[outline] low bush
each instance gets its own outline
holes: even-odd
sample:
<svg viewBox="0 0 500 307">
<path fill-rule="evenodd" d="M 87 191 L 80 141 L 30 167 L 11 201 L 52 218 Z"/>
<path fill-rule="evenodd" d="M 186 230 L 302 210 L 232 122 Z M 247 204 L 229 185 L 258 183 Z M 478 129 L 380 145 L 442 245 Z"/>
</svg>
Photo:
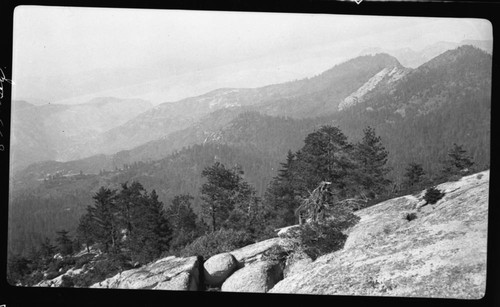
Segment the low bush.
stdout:
<svg viewBox="0 0 500 307">
<path fill-rule="evenodd" d="M 100 282 L 117 274 L 122 271 L 127 270 L 133 268 L 128 258 L 122 255 L 118 254 L 119 255 L 109 255 L 105 257 L 102 257 L 91 264 L 87 272 L 73 276 L 72 280 L 75 287 L 89 287 L 94 284 Z"/>
<path fill-rule="evenodd" d="M 78 269 L 82 268 L 85 264 L 89 263 L 95 256 L 96 255 L 90 254 L 85 254 L 81 256 L 76 258 L 75 259 L 75 263 L 74 268 L 77 269 Z"/>
<path fill-rule="evenodd" d="M 287 250 L 280 245 L 275 245 L 263 253 L 262 258 L 262 260 L 270 261 L 275 262 L 275 261 L 280 262 L 284 262 L 287 258 L 290 255 L 291 251 Z"/>
<path fill-rule="evenodd" d="M 429 204 L 434 204 L 442 198 L 444 197 L 445 193 L 442 192 L 436 188 L 434 187 L 432 187 L 427 189 L 424 196 L 424 200 L 426 201 L 426 205 Z"/>
<path fill-rule="evenodd" d="M 228 252 L 245 246 L 254 243 L 249 234 L 244 231 L 238 231 L 230 229 L 220 229 L 220 230 L 201 236 L 185 247 L 180 252 L 180 256 L 184 257 L 193 256 L 202 256 L 206 259 L 214 255 L 225 252 Z"/>
<path fill-rule="evenodd" d="M 411 221 L 417 218 L 417 214 L 414 212 L 409 212 L 404 214 L 404 218 L 408 221 Z"/>
<path fill-rule="evenodd" d="M 314 260 L 319 256 L 342 249 L 347 238 L 347 236 L 344 231 L 353 226 L 361 219 L 350 210 L 340 207 L 333 209 L 330 213 L 333 218 L 323 220 L 316 222 L 306 223 L 300 226 L 300 228 L 295 231 L 290 232 L 290 237 L 296 244 L 297 248 Z"/>
<path fill-rule="evenodd" d="M 71 277 L 67 275 L 63 275 L 62 277 L 62 281 L 59 287 L 67 288 L 70 287 L 74 287 L 75 285 L 73 281 L 72 277 Z"/>
</svg>

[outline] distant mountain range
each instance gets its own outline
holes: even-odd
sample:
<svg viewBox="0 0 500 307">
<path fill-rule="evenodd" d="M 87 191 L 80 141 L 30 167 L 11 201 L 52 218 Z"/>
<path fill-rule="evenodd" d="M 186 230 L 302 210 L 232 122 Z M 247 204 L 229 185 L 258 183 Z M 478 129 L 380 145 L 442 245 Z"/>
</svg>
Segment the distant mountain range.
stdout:
<svg viewBox="0 0 500 307">
<path fill-rule="evenodd" d="M 48 104 L 36 106 L 24 101 L 14 101 L 12 105 L 11 149 L 11 167 L 14 172 L 32 163 L 47 160 L 58 160 L 66 161 L 85 157 L 84 152 L 80 151 L 78 144 L 85 144 L 103 132 L 120 125 L 152 107 L 149 102 L 138 99 L 121 99 L 109 97 L 105 97 L 92 100 L 85 104 L 69 105 Z"/>
<path fill-rule="evenodd" d="M 120 183 L 137 179 L 148 190 L 155 189 L 166 206 L 175 195 L 186 192 L 194 196 L 195 211 L 199 210 L 199 189 L 203 181 L 200 171 L 217 160 L 229 166 L 242 164 L 246 179 L 262 195 L 284 161 L 288 150 L 295 151 L 302 147 L 305 136 L 324 124 L 337 125 L 353 143 L 359 140 L 366 125 L 375 128 L 389 154 L 388 164 L 392 168 L 391 180 L 399 182 L 409 162 L 422 163 L 427 173 L 436 174 L 453 143 L 462 144 L 471 155 L 479 169 L 488 169 L 490 158 L 491 90 L 492 56 L 481 49 L 468 45 L 444 52 L 414 69 L 406 68 L 395 58 L 387 54 L 366 55 L 352 59 L 312 78 L 254 89 L 221 89 L 199 96 L 150 108 L 147 102 L 104 100 L 78 106 L 52 106 L 36 107 L 25 102 L 17 102 L 13 111 L 17 117 L 14 153 L 25 161 L 36 158 L 39 162 L 18 169 L 11 181 L 11 220 L 20 230 L 14 236 L 21 243 L 44 234 L 51 236 L 58 227 L 71 229 L 92 199 L 92 195 L 101 186 L 119 187 Z M 41 161 L 43 157 L 70 155 L 68 148 L 84 156 L 95 150 L 101 154 L 65 162 Z M 124 110 L 114 123 L 106 122 L 111 112 L 123 107 L 125 102 L 137 108 Z M 42 220 L 49 215 L 52 223 L 30 222 Z M 56 130 L 64 128 L 71 132 L 66 135 Z M 92 150 L 85 151 L 81 140 Z M 32 157 L 27 147 L 37 151 Z M 82 108 L 81 112 L 73 114 L 76 107 Z M 55 141 L 55 136 L 62 138 L 64 142 Z M 24 250 L 20 243 L 14 249 Z M 143 112 L 138 116 L 132 116 L 133 112 Z M 93 138 L 81 135 L 94 134 Z"/>
<path fill-rule="evenodd" d="M 387 49 L 379 47 L 367 48 L 361 51 L 359 55 L 366 55 L 380 53 L 387 53 L 397 58 L 402 65 L 409 68 L 416 68 L 426 62 L 448 50 L 454 49 L 463 45 L 472 45 L 492 55 L 493 47 L 493 42 L 490 40 L 463 40 L 459 42 L 449 42 L 441 41 L 428 46 L 420 50 L 414 50 L 409 48 L 393 49 Z"/>
<path fill-rule="evenodd" d="M 220 89 L 198 96 L 161 104 L 153 108 L 147 101 L 137 99 L 97 98 L 83 104 L 73 105 L 63 105 L 49 104 L 36 106 L 26 102 L 14 102 L 12 118 L 12 171 L 16 172 L 34 162 L 50 160 L 62 161 L 70 161 L 102 154 L 112 155 L 124 150 L 139 151 L 134 149 L 149 142 L 161 142 L 165 139 L 172 139 L 172 134 L 194 126 L 203 126 L 204 118 L 211 122 L 210 117 L 213 112 L 224 109 L 234 109 L 225 115 L 225 119 L 219 116 L 218 121 L 226 122 L 245 110 L 255 110 L 263 114 L 299 118 L 331 115 L 366 99 L 365 94 L 377 88 L 388 88 L 413 69 L 407 67 L 417 67 L 449 49 L 469 43 L 491 54 L 493 42 L 465 40 L 459 43 L 441 42 L 429 46 L 419 51 L 408 49 L 388 50 L 373 48 L 364 50 L 359 57 L 342 63 L 315 77 L 257 88 L 232 88 Z M 144 153 L 145 158 L 158 158 L 157 156 Z M 174 145 L 168 148 L 167 153 L 179 147 Z M 191 142 L 180 142 L 186 145 Z"/>
<path fill-rule="evenodd" d="M 82 142 L 70 148 L 81 155 L 90 156 L 91 151 L 108 154 L 65 163 L 38 164 L 34 167 L 47 175 L 58 164 L 57 171 L 63 171 L 67 165 L 72 165 L 71 171 L 97 172 L 101 169 L 112 169 L 128 163 L 157 160 L 185 147 L 210 141 L 230 142 L 227 136 L 232 135 L 232 139 L 240 139 L 240 145 L 250 142 L 243 136 L 261 128 L 263 121 L 254 114 L 251 121 L 245 112 L 253 112 L 273 116 L 289 117 L 288 121 L 302 125 L 301 118 L 308 119 L 308 129 L 329 122 L 336 122 L 346 130 L 347 135 L 358 136 L 364 126 L 369 124 L 382 130 L 391 128 L 386 123 L 399 122 L 404 126 L 413 118 L 445 108 L 457 108 L 465 96 L 480 97 L 481 107 L 475 110 L 489 114 L 491 87 L 491 56 L 477 48 L 466 46 L 445 53 L 414 69 L 404 68 L 395 58 L 385 54 L 359 57 L 341 64 L 313 78 L 252 89 L 220 89 L 206 94 L 172 103 L 165 103 L 150 109 L 122 124 L 86 140 L 83 147 Z M 394 133 L 388 130 L 383 137 L 392 138 Z M 234 129 L 234 119 L 238 123 L 239 129 Z M 302 141 L 304 134 L 298 134 L 297 138 Z M 240 122 L 245 117 L 245 128 Z M 481 120 L 485 119 L 486 114 L 481 114 Z M 259 132 L 269 133 L 270 129 Z M 52 165 L 48 169 L 42 165 Z M 464 88 L 465 83 L 472 86 Z M 453 109 L 446 111 L 455 113 Z"/>
</svg>

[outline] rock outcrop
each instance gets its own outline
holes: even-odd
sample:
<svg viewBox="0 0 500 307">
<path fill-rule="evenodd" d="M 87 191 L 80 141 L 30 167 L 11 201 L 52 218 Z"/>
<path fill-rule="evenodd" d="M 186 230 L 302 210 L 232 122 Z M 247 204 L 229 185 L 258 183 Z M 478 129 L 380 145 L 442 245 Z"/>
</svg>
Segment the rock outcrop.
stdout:
<svg viewBox="0 0 500 307">
<path fill-rule="evenodd" d="M 194 291 L 198 290 L 199 284 L 199 262 L 197 256 L 186 258 L 178 258 L 173 256 L 169 256 L 139 268 L 125 271 L 103 281 L 92 285 L 91 288 L 110 288 L 133 289 L 148 289 L 171 290 L 187 290 Z"/>
<path fill-rule="evenodd" d="M 230 276 L 222 285 L 221 290 L 229 292 L 249 292 L 264 293 L 271 289 L 278 281 L 282 279 L 283 272 L 280 263 L 268 261 L 257 261 L 246 266 L 240 269 Z"/>
<path fill-rule="evenodd" d="M 125 271 L 90 287 L 97 288 L 191 290 L 218 289 L 230 292 L 289 293 L 341 295 L 419 297 L 477 299 L 484 295 L 486 280 L 488 198 L 489 192 L 489 170 L 436 186 L 445 196 L 433 204 L 428 204 L 424 199 L 425 192 L 395 198 L 355 212 L 361 220 L 345 233 L 349 235 L 342 250 L 321 256 L 314 261 L 305 254 L 295 250 L 288 237 L 299 226 L 291 226 L 278 230 L 279 237 L 266 240 L 226 253 L 215 255 L 203 262 L 201 257 L 178 258 L 170 256 L 139 268 Z M 54 279 L 42 282 L 37 286 L 59 286 L 62 282 L 62 275 Z M 64 275 L 77 275 L 79 270 L 69 270 Z"/>
<path fill-rule="evenodd" d="M 409 195 L 389 200 L 357 212 L 362 220 L 349 231 L 349 236 L 342 250 L 322 256 L 306 266 L 299 272 L 287 276 L 273 287 L 269 292 L 274 293 L 290 293 L 342 295 L 421 297 L 471 299 L 478 299 L 484 296 L 486 279 L 488 196 L 489 192 L 489 170 L 465 177 L 458 181 L 441 184 L 436 187 L 446 195 L 436 203 L 424 205 L 423 192 L 416 196 Z M 408 213 L 415 213 L 416 219 L 406 219 Z"/>
<path fill-rule="evenodd" d="M 272 238 L 267 240 L 255 243 L 236 250 L 231 252 L 231 253 L 236 259 L 240 268 L 251 263 L 261 260 L 263 254 L 274 246 L 283 244 L 283 238 Z"/>
</svg>

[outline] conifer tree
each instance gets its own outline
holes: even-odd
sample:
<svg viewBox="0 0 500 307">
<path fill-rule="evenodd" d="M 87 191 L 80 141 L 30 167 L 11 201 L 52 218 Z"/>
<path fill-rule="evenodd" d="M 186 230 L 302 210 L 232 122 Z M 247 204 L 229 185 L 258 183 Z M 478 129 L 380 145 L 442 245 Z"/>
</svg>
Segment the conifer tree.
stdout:
<svg viewBox="0 0 500 307">
<path fill-rule="evenodd" d="M 170 230 L 166 216 L 163 208 L 163 204 L 159 201 L 155 189 L 148 195 L 140 183 L 134 181 L 128 189 L 124 187 L 116 197 L 123 203 L 129 203 L 129 205 L 123 205 L 119 207 L 121 211 L 121 227 L 123 235 L 121 238 L 122 243 L 127 249 L 131 259 L 140 263 L 145 263 L 155 258 L 160 256 L 162 252 L 167 250 L 170 239 Z"/>
<path fill-rule="evenodd" d="M 442 169 L 442 173 L 443 177 L 448 177 L 458 175 L 465 175 L 471 173 L 471 169 L 474 164 L 471 157 L 467 154 L 467 151 L 462 147 L 464 146 L 454 143 L 452 148 L 448 152 L 448 157 L 444 164 Z"/>
<path fill-rule="evenodd" d="M 41 244 L 40 249 L 40 256 L 44 259 L 50 259 L 54 256 L 56 251 L 56 248 L 52 243 L 51 241 L 47 236 Z"/>
<path fill-rule="evenodd" d="M 227 169 L 222 163 L 217 162 L 202 171 L 202 176 L 207 178 L 207 182 L 203 184 L 201 190 L 203 203 L 202 208 L 203 217 L 207 220 L 214 232 L 222 227 L 235 226 L 235 220 L 229 221 L 229 218 L 237 203 L 241 205 L 244 203 L 248 204 L 249 198 L 255 193 L 242 178 L 243 172 L 241 168 L 237 166 L 231 169 Z M 232 222 L 233 225 L 227 224 Z"/>
<path fill-rule="evenodd" d="M 372 127 L 368 127 L 363 130 L 364 135 L 361 141 L 356 144 L 356 158 L 358 162 L 358 167 L 357 171 L 358 179 L 367 196 L 373 198 L 385 193 L 390 185 L 390 181 L 386 177 L 390 170 L 386 165 L 387 163 L 388 152 L 383 145 L 380 137 L 376 135 L 375 131 Z"/>
<path fill-rule="evenodd" d="M 320 182 L 331 182 L 330 187 L 336 196 L 341 197 L 345 197 L 352 196 L 358 189 L 356 184 L 353 170 L 356 168 L 356 162 L 353 155 L 353 146 L 348 142 L 347 138 L 338 127 L 326 125 L 314 132 L 309 134 L 305 139 L 305 144 L 303 148 L 297 152 L 297 170 L 301 184 L 299 187 L 303 197 L 309 197 L 308 193 L 312 191 L 318 186 Z"/>
<path fill-rule="evenodd" d="M 119 214 L 115 201 L 116 191 L 101 187 L 98 192 L 94 196 L 94 206 L 89 206 L 88 209 L 92 222 L 92 229 L 93 237 L 97 243 L 100 243 L 103 247 L 105 252 L 117 252 L 120 243 Z"/>
<path fill-rule="evenodd" d="M 270 208 L 276 228 L 294 224 L 296 219 L 294 212 L 300 204 L 299 196 L 298 180 L 296 179 L 298 175 L 296 169 L 296 155 L 289 149 L 285 163 L 281 163 L 281 168 L 278 172 L 277 176 L 273 178 L 266 192 L 264 200 L 265 205 Z"/>
<path fill-rule="evenodd" d="M 56 231 L 57 235 L 56 239 L 57 245 L 57 249 L 60 254 L 64 256 L 72 254 L 73 250 L 73 243 L 71 239 L 70 239 L 68 235 L 68 231 L 64 230 Z"/>
<path fill-rule="evenodd" d="M 79 224 L 76 231 L 77 235 L 77 240 L 85 244 L 88 253 L 89 251 L 90 253 L 90 245 L 94 243 L 95 233 L 92 217 L 88 211 L 87 213 L 80 217 Z"/>
<path fill-rule="evenodd" d="M 186 194 L 176 195 L 172 201 L 170 207 L 165 210 L 172 230 L 172 237 L 171 248 L 175 250 L 186 245 L 196 238 L 197 232 L 197 222 L 196 224 L 197 217 L 195 213 L 193 212 L 191 203 L 194 198 L 190 195 Z"/>
<path fill-rule="evenodd" d="M 412 162 L 408 166 L 404 175 L 405 178 L 403 182 L 403 186 L 406 188 L 413 188 L 417 187 L 420 188 L 425 181 L 425 172 L 423 169 L 422 165 L 417 163 Z"/>
</svg>

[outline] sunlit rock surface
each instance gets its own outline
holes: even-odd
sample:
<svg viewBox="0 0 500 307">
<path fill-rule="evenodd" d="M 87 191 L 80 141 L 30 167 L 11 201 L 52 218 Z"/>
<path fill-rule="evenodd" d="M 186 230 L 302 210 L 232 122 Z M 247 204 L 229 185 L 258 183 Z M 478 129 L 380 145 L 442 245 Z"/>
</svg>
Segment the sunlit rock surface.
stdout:
<svg viewBox="0 0 500 307">
<path fill-rule="evenodd" d="M 436 187 L 447 194 L 435 204 L 425 204 L 423 192 L 415 196 L 409 195 L 389 200 L 369 208 L 356 212 L 361 218 L 360 222 L 350 230 L 344 249 L 321 257 L 294 274 L 289 275 L 274 286 L 269 292 L 280 293 L 300 293 L 334 295 L 356 295 L 453 298 L 468 299 L 478 299 L 484 296 L 486 283 L 488 197 L 489 193 L 489 170 L 465 177 L 458 181 L 445 183 Z M 416 213 L 416 219 L 409 221 L 406 217 L 406 213 Z"/>
</svg>

